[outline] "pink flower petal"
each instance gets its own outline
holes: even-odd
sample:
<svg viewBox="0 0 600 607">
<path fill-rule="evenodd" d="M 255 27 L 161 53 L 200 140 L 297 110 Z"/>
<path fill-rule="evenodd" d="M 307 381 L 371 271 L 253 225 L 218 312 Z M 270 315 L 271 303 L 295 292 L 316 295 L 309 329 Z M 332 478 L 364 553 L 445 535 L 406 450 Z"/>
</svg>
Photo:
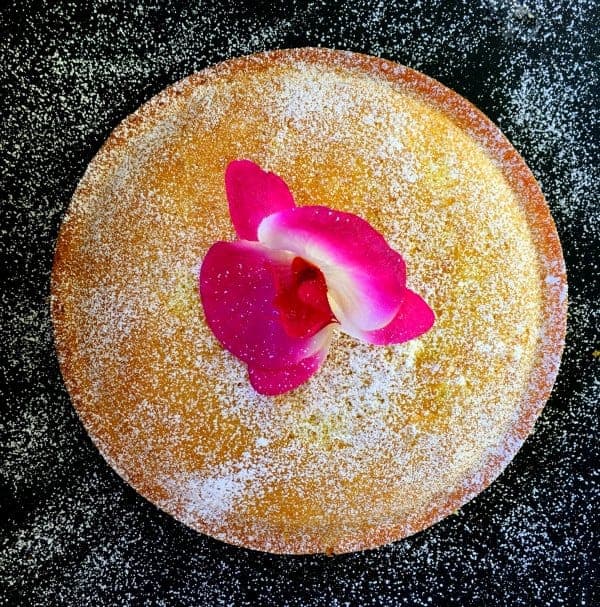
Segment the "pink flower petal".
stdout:
<svg viewBox="0 0 600 607">
<path fill-rule="evenodd" d="M 417 294 L 410 290 L 406 289 L 403 301 L 398 312 L 392 321 L 383 328 L 367 332 L 359 332 L 355 336 L 369 343 L 377 345 L 386 345 L 402 343 L 420 336 L 426 332 L 433 326 L 435 319 L 434 313 L 425 301 Z"/>
<path fill-rule="evenodd" d="M 328 327 L 307 338 L 294 338 L 286 332 L 274 303 L 275 297 L 274 273 L 284 274 L 291 272 L 292 253 L 271 250 L 259 243 L 247 241 L 232 242 L 217 242 L 210 248 L 203 261 L 200 272 L 199 289 L 207 323 L 222 345 L 241 360 L 254 366 L 270 368 L 282 368 L 299 363 L 321 349 L 328 338 Z"/>
<path fill-rule="evenodd" d="M 296 364 L 284 368 L 272 369 L 249 365 L 248 368 L 250 381 L 255 390 L 259 393 L 264 395 L 273 396 L 285 393 L 296 388 L 305 382 L 318 371 L 328 352 L 328 346 L 318 352 Z M 331 331 L 331 327 L 325 330 Z"/>
<path fill-rule="evenodd" d="M 293 197 L 284 181 L 277 175 L 264 171 L 256 164 L 248 160 L 234 160 L 227 165 L 225 176 L 225 185 L 231 219 L 239 239 L 257 240 L 257 228 L 261 221 L 270 214 L 296 206 Z"/>
<path fill-rule="evenodd" d="M 280 319 L 287 333 L 293 337 L 310 337 L 335 320 L 327 296 L 327 288 L 323 274 L 319 269 L 299 257 L 295 257 L 291 264 L 290 272 L 278 272 L 274 277 L 276 295 L 274 303 L 280 314 Z"/>
<path fill-rule="evenodd" d="M 303 206 L 280 211 L 263 219 L 258 228 L 258 240 L 273 249 L 291 251 L 318 267 L 325 276 L 331 308 L 344 330 L 351 332 L 376 330 L 388 325 L 398 312 L 405 290 L 406 271 L 402 257 L 388 245 L 383 237 L 364 220 L 353 214 L 336 211 L 320 206 Z"/>
</svg>

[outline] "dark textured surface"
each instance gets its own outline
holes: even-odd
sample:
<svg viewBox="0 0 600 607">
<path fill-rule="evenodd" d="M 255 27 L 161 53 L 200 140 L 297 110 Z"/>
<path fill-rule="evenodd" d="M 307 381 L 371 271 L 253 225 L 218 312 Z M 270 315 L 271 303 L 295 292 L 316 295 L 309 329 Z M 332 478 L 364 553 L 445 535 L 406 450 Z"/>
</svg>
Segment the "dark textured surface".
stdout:
<svg viewBox="0 0 600 607">
<path fill-rule="evenodd" d="M 26 1 L 0 9 L 2 250 L 7 284 L 1 291 L 3 320 L 0 437 L 0 605 L 539 605 L 600 605 L 596 545 L 598 520 L 598 418 L 600 350 L 598 300 L 598 272 L 600 212 L 598 40 L 600 16 L 595 2 L 482 2 L 326 2 L 222 5 L 218 2 L 174 4 L 143 2 L 122 11 L 107 3 L 62 2 L 40 9 Z M 124 484 L 100 457 L 77 419 L 59 375 L 53 347 L 48 307 L 49 276 L 58 226 L 84 168 L 116 124 L 164 86 L 219 60 L 264 49 L 319 45 L 380 55 L 420 70 L 460 92 L 497 122 L 529 163 L 545 191 L 562 240 L 568 268 L 571 304 L 567 348 L 557 386 L 531 437 L 500 479 L 454 516 L 416 536 L 375 551 L 334 557 L 283 557 L 244 551 L 201 536 L 160 512 Z"/>
</svg>

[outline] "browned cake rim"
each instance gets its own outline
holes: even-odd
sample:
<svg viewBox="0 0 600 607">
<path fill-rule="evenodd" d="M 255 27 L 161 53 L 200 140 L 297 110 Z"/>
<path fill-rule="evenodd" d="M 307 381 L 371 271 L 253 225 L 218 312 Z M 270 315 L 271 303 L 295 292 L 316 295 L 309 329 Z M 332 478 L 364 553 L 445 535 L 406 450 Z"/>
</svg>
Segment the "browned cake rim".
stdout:
<svg viewBox="0 0 600 607">
<path fill-rule="evenodd" d="M 294 65 L 300 62 L 364 74 L 390 83 L 412 93 L 440 111 L 473 137 L 497 164 L 521 205 L 534 242 L 540 268 L 545 269 L 552 279 L 547 280 L 540 276 L 542 301 L 540 330 L 541 336 L 527 387 L 519 405 L 515 424 L 509 429 L 499 450 L 484 462 L 476 483 L 457 490 L 442 503 L 435 504 L 407 529 L 406 523 L 363 537 L 359 549 L 372 548 L 420 531 L 450 514 L 487 487 L 506 467 L 526 439 L 550 394 L 557 375 L 565 339 L 567 311 L 566 289 L 567 283 L 564 259 L 555 226 L 541 189 L 523 159 L 492 121 L 469 102 L 437 81 L 409 68 L 384 59 L 355 53 L 319 48 L 301 48 L 276 50 L 229 60 L 190 76 L 160 92 L 117 126 L 91 162 L 72 199 L 86 198 L 92 191 L 94 181 L 90 177 L 98 166 L 110 165 L 124 148 L 131 133 L 156 116 L 159 109 L 178 96 L 188 97 L 197 87 L 219 78 L 230 78 L 245 70 L 260 71 L 276 65 Z M 75 406 L 85 427 L 90 428 L 78 403 L 72 369 L 68 367 L 69 345 L 57 338 L 63 312 L 56 293 L 62 272 L 57 269 L 66 244 L 61 228 L 57 242 L 51 280 L 51 310 L 61 369 Z M 110 465 L 126 480 L 136 486 L 114 462 L 107 458 Z M 285 548 L 285 553 L 299 553 L 299 547 L 291 545 Z M 101 445 L 91 436 L 106 459 Z M 252 545 L 260 549 L 254 536 Z"/>
</svg>

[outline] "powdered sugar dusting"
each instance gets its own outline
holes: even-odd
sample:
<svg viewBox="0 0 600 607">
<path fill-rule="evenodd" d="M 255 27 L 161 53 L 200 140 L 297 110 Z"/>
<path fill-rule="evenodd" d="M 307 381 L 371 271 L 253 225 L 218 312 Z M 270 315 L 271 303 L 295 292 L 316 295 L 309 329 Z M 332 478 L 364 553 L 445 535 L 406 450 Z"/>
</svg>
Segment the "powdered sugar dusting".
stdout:
<svg viewBox="0 0 600 607">
<path fill-rule="evenodd" d="M 511 427 L 519 427 L 520 401 L 536 361 L 542 302 L 534 229 L 500 169 L 475 140 L 417 95 L 375 77 L 350 55 L 332 56 L 333 66 L 291 53 L 267 69 L 256 57 L 237 73 L 227 65 L 176 87 L 170 103 L 163 92 L 146 111 L 127 120 L 113 135 L 113 143 L 91 166 L 81 184 L 61 238 L 54 298 L 61 311 L 56 325 L 59 348 L 74 342 L 66 361 L 69 369 L 90 369 L 64 373 L 79 410 L 107 451 L 105 455 L 132 481 L 141 472 L 144 493 L 193 526 L 229 540 L 278 551 L 349 550 L 372 543 L 378 534 L 403 535 L 417 529 L 422 516 L 439 517 L 449 496 L 457 492 L 470 496 L 488 477 L 487 460 L 512 456 L 504 438 Z M 373 348 L 339 336 L 323 369 L 304 387 L 276 399 L 260 398 L 250 387 L 243 367 L 219 348 L 203 320 L 192 272 L 211 243 L 231 232 L 222 185 L 224 162 L 242 156 L 266 165 L 287 180 L 299 204 L 326 204 L 362 215 L 408 260 L 410 287 L 423 294 L 438 314 L 435 329 L 417 341 L 397 347 Z M 104 297 L 106 309 L 98 311 L 97 276 L 102 276 L 102 292 L 124 294 L 137 313 L 124 315 L 114 299 Z M 328 499 L 316 506 L 310 497 L 318 487 L 331 485 Z M 303 514 L 293 526 L 283 512 L 294 502 Z M 206 98 L 227 97 L 215 119 Z M 82 278 L 70 271 L 72 265 L 88 268 Z M 490 153 L 503 144 L 493 133 Z M 208 81 L 210 94 L 194 93 Z M 257 445 L 258 437 L 268 437 L 268 447 Z M 150 451 L 154 460 L 140 470 Z M 217 86 L 226 77 L 224 92 Z"/>
<path fill-rule="evenodd" d="M 7 604 L 60 605 L 206 604 L 324 605 L 393 604 L 594 604 L 594 463 L 598 418 L 598 312 L 593 251 L 598 249 L 598 148 L 594 125 L 598 123 L 596 52 L 596 2 L 497 1 L 437 4 L 356 2 L 336 4 L 318 1 L 285 10 L 274 3 L 264 15 L 237 2 L 225 11 L 222 4 L 203 3 L 169 8 L 142 2 L 127 10 L 67 1 L 49 4 L 44 12 L 33 11 L 27 2 L 10 5 L 1 13 L 4 89 L 2 179 L 10 287 L 2 292 L 6 354 L 5 378 L 16 387 L 5 399 L 10 411 L 0 421 L 7 434 L 0 466 L 7 488 L 2 497 L 4 527 L 0 555 L 2 596 Z M 106 467 L 86 438 L 57 379 L 46 294 L 56 229 L 73 190 L 94 151 L 123 117 L 167 84 L 221 59 L 270 48 L 308 44 L 362 51 L 391 58 L 438 78 L 477 104 L 501 126 L 537 176 L 553 210 L 570 270 L 570 334 L 556 394 L 536 426 L 536 432 L 500 480 L 454 517 L 422 534 L 379 550 L 340 558 L 277 558 L 230 548 L 183 528 L 138 497 Z"/>
</svg>

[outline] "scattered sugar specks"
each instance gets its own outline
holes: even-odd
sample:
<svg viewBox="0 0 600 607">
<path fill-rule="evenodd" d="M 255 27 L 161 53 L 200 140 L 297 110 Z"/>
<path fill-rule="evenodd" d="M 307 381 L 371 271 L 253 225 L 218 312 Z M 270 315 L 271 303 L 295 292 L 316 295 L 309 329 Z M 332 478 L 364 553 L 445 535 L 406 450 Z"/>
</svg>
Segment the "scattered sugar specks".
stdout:
<svg viewBox="0 0 600 607">
<path fill-rule="evenodd" d="M 2 149 L 0 185 L 3 220 L 1 227 L 7 286 L 2 290 L 3 352 L 0 480 L 0 605 L 402 605 L 591 605 L 598 602 L 596 547 L 598 510 L 598 404 L 600 400 L 599 363 L 598 249 L 600 223 L 598 157 L 598 7 L 594 0 L 547 2 L 543 0 L 435 3 L 421 0 L 414 2 L 311 2 L 305 6 L 276 2 L 260 13 L 256 3 L 236 3 L 227 11 L 218 3 L 190 3 L 176 10 L 147 1 L 126 10 L 106 3 L 57 2 L 39 10 L 27 1 L 3 9 L 0 18 Z M 520 454 L 494 485 L 452 517 L 421 534 L 376 551 L 333 557 L 286 558 L 240 550 L 197 534 L 147 504 L 111 471 L 83 431 L 61 382 L 53 347 L 47 300 L 53 247 L 62 215 L 87 164 L 113 128 L 144 101 L 170 83 L 219 60 L 260 50 L 307 45 L 334 47 L 383 56 L 421 70 L 463 94 L 498 123 L 530 165 L 545 192 L 560 233 L 569 272 L 570 322 L 565 356 L 554 395 Z"/>
</svg>

